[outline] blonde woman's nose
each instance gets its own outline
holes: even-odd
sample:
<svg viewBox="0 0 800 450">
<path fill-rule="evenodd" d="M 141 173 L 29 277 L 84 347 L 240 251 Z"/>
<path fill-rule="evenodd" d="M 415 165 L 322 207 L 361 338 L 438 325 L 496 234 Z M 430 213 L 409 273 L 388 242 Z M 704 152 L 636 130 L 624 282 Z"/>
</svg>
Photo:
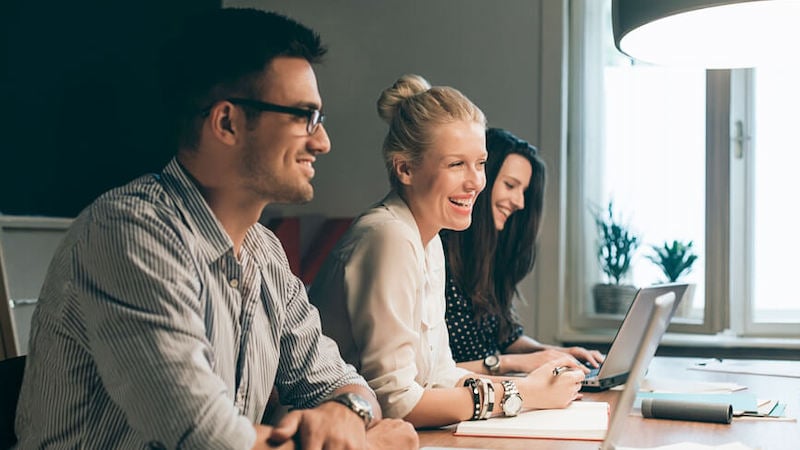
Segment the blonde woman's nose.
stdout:
<svg viewBox="0 0 800 450">
<path fill-rule="evenodd" d="M 467 178 L 471 188 L 479 192 L 485 189 L 486 183 L 485 173 L 482 166 L 471 169 Z"/>
</svg>

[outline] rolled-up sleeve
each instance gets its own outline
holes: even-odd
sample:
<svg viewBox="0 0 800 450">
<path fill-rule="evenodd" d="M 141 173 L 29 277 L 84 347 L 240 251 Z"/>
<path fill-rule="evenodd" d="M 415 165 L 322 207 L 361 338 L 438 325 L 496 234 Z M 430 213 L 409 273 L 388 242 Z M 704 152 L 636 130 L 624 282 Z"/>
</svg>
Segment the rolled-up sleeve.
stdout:
<svg viewBox="0 0 800 450">
<path fill-rule="evenodd" d="M 364 234 L 345 265 L 344 271 L 347 308 L 351 319 L 354 344 L 361 349 L 361 372 L 377 395 L 385 416 L 399 418 L 405 417 L 418 403 L 425 389 L 414 379 L 419 375 L 416 352 L 420 341 L 419 325 L 420 321 L 417 302 L 421 268 L 418 263 L 420 256 L 409 238 L 404 235 L 404 227 L 384 226 Z"/>
<path fill-rule="evenodd" d="M 215 355 L 206 335 L 200 301 L 201 277 L 189 262 L 192 258 L 176 231 L 151 208 L 133 202 L 95 209 L 79 253 L 93 256 L 84 260 L 75 285 L 83 302 L 79 309 L 85 316 L 87 343 L 95 357 L 99 377 L 112 401 L 121 409 L 129 425 L 147 442 L 155 442 L 167 448 L 205 448 L 238 449 L 251 448 L 255 440 L 254 426 L 234 408 L 225 384 L 212 370 Z"/>
<path fill-rule="evenodd" d="M 433 383 L 433 387 L 440 388 L 448 388 L 457 387 L 460 380 L 470 374 L 471 372 L 465 369 L 456 366 L 448 343 L 446 342 L 440 344 L 444 350 L 442 356 L 437 361 L 437 365 L 435 369 L 437 376 Z"/>
</svg>

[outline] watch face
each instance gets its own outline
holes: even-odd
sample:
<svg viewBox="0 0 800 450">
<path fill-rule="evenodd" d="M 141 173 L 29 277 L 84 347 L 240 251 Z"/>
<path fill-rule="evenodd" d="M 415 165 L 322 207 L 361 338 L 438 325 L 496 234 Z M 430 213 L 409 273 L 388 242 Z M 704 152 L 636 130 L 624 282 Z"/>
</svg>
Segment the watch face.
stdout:
<svg viewBox="0 0 800 450">
<path fill-rule="evenodd" d="M 357 394 L 353 393 L 347 393 L 341 396 L 347 399 L 348 405 L 350 408 L 365 420 L 365 423 L 369 424 L 374 417 L 371 404 L 366 400 Z"/>
<path fill-rule="evenodd" d="M 360 409 L 369 412 L 371 415 L 371 405 L 366 400 L 361 397 L 357 395 L 353 394 L 353 395 L 349 396 L 354 405 L 355 405 Z"/>
<path fill-rule="evenodd" d="M 505 399 L 503 406 L 504 413 L 511 415 L 515 415 L 519 413 L 522 408 L 522 400 L 520 396 L 515 394 L 510 396 Z"/>
<path fill-rule="evenodd" d="M 499 363 L 499 359 L 497 355 L 490 355 L 485 358 L 484 362 L 486 366 L 491 367 L 496 365 Z"/>
</svg>

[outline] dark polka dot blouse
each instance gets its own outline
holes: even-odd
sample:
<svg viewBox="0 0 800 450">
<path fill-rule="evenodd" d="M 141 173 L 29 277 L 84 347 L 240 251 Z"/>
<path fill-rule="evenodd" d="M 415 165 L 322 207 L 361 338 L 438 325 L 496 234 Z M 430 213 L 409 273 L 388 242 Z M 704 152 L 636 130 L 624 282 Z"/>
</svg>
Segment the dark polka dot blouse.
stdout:
<svg viewBox="0 0 800 450">
<path fill-rule="evenodd" d="M 446 319 L 449 335 L 449 341 L 453 358 L 457 362 L 480 360 L 491 354 L 501 353 L 523 334 L 523 327 L 519 324 L 513 324 L 509 338 L 503 343 L 498 342 L 498 320 L 496 316 L 489 316 L 483 319 L 480 323 L 476 322 L 471 299 L 458 288 L 448 273 L 446 291 Z"/>
</svg>

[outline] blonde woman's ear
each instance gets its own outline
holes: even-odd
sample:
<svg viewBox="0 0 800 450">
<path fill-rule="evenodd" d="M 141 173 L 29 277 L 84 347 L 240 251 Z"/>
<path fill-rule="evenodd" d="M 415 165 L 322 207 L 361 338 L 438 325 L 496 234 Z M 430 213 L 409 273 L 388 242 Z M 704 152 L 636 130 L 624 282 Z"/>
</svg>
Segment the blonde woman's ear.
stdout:
<svg viewBox="0 0 800 450">
<path fill-rule="evenodd" d="M 397 178 L 401 184 L 406 185 L 411 185 L 413 176 L 411 162 L 404 158 L 398 157 L 394 159 L 393 165 L 393 169 Z"/>
</svg>

